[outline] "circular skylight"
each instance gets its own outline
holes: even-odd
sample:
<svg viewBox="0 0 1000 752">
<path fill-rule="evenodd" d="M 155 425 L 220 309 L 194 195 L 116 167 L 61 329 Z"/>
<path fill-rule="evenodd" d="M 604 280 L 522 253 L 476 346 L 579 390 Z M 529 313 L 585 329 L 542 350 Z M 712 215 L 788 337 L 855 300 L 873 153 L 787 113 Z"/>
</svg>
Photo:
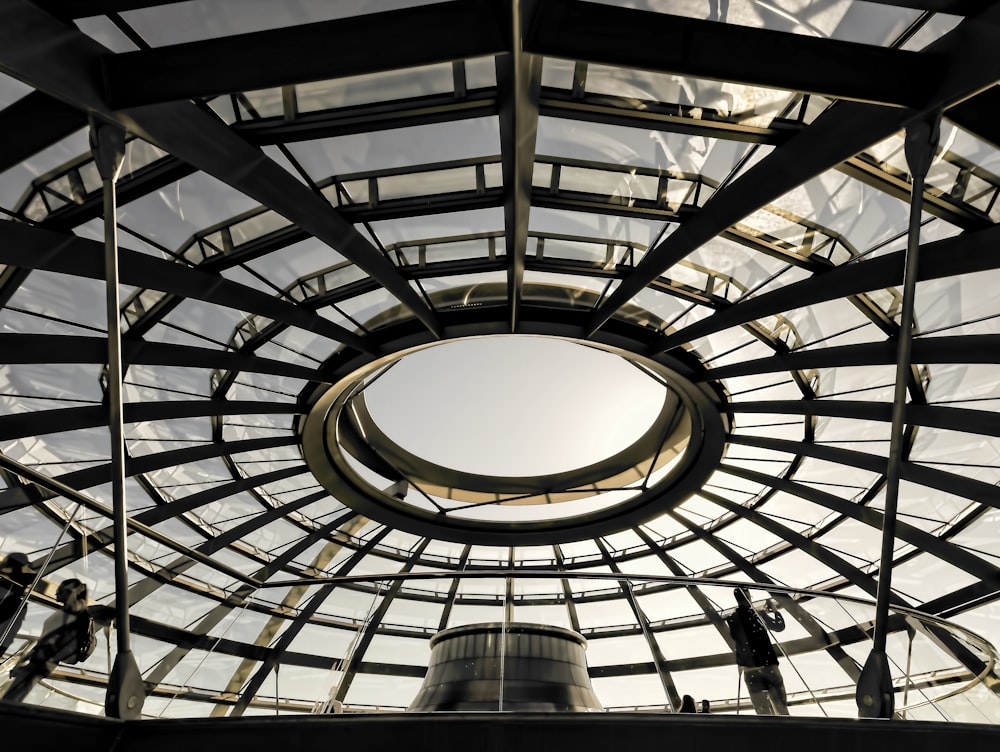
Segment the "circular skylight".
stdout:
<svg viewBox="0 0 1000 752">
<path fill-rule="evenodd" d="M 515 476 L 542 475 L 563 472 L 596 463 L 625 449 L 649 429 L 664 403 L 666 387 L 632 364 L 608 352 L 575 343 L 548 338 L 515 335 L 464 340 L 422 350 L 405 357 L 374 379 L 364 390 L 368 409 L 375 423 L 398 445 L 430 462 L 468 473 Z"/>
<path fill-rule="evenodd" d="M 410 347 L 358 367 L 346 363 L 336 383 L 321 384 L 303 399 L 312 405 L 300 428 L 305 461 L 318 480 L 339 500 L 365 516 L 418 533 L 459 540 L 485 536 L 494 541 L 525 540 L 525 536 L 575 538 L 587 532 L 613 532 L 675 505 L 710 472 L 723 449 L 722 409 L 717 396 L 680 373 L 677 361 L 653 359 L 613 347 L 552 336 L 486 335 L 461 341 Z"/>
</svg>

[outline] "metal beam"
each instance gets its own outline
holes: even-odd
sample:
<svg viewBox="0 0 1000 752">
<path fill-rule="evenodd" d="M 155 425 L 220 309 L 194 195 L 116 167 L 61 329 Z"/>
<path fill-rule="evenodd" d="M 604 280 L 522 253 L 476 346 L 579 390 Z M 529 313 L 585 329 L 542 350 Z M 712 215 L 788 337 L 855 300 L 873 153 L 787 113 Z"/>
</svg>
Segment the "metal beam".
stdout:
<svg viewBox="0 0 1000 752">
<path fill-rule="evenodd" d="M 122 12 L 159 6 L 176 2 L 176 0 L 34 0 L 38 5 L 63 18 L 83 18 L 101 14 Z M 959 15 L 967 15 L 977 12 L 992 0 L 868 0 L 875 3 L 904 8 L 908 8 Z"/>
<path fill-rule="evenodd" d="M 697 108 L 693 105 L 674 102 L 660 102 L 613 96 L 571 92 L 560 89 L 541 87 L 538 113 L 542 116 L 636 128 L 653 129 L 668 132 L 741 142 L 774 145 L 782 143 L 803 127 L 800 123 L 776 117 L 766 126 L 743 123 L 738 113 L 727 117 Z"/>
<path fill-rule="evenodd" d="M 496 62 L 503 182 L 505 234 L 510 331 L 516 332 L 518 328 L 532 192 L 532 181 L 538 120 L 538 103 L 542 69 L 541 57 L 525 52 L 522 48 L 522 26 L 533 15 L 535 4 L 529 0 L 512 0 L 513 16 L 511 35 L 511 52 L 498 56 Z"/>
<path fill-rule="evenodd" d="M 504 15 L 505 4 L 484 0 L 453 0 L 446 2 L 350 16 L 332 20 L 190 42 L 104 56 L 101 61 L 109 105 L 115 110 L 162 102 L 203 98 L 231 92 L 241 92 L 380 72 L 498 54 L 510 50 L 509 19 Z"/>
<path fill-rule="evenodd" d="M 824 645 L 827 653 L 833 658 L 852 681 L 856 681 L 860 673 L 860 666 L 838 642 L 831 643 L 828 629 L 817 620 L 815 616 L 800 603 L 780 590 L 775 590 L 770 593 L 809 634 L 817 642 Z M 689 532 L 726 558 L 731 564 L 754 582 L 764 584 L 773 584 L 773 579 L 745 556 L 738 552 L 717 536 L 673 510 L 667 513 L 674 519 L 681 523 Z M 731 638 L 727 627 L 725 636 L 728 642 Z"/>
<path fill-rule="evenodd" d="M 320 367 L 313 368 L 285 360 L 277 360 L 231 350 L 224 351 L 174 343 L 125 341 L 125 354 L 127 362 L 133 365 L 155 365 L 189 367 L 274 375 L 307 381 L 323 379 L 324 375 Z M 0 350 L 3 346 L 3 335 L 0 335 Z M 50 340 L 52 335 L 43 335 Z"/>
<path fill-rule="evenodd" d="M 732 445 L 744 445 L 797 455 L 806 456 L 858 468 L 881 475 L 885 469 L 885 457 L 832 446 L 747 435 L 730 434 L 727 441 Z M 901 471 L 901 479 L 968 499 L 995 508 L 1000 508 L 1000 487 L 992 483 L 978 480 L 965 475 L 955 474 L 912 462 L 904 462 Z"/>
<path fill-rule="evenodd" d="M 994 0 L 868 0 L 869 2 L 896 7 L 923 10 L 929 12 L 942 13 L 956 15 L 974 15 L 981 12 L 991 4 Z"/>
<path fill-rule="evenodd" d="M 279 213 L 343 255 L 383 285 L 387 290 L 411 310 L 434 335 L 441 336 L 436 316 L 390 261 L 348 222 L 327 201 L 262 152 L 237 135 L 211 113 L 188 101 L 117 110 L 108 104 L 98 72 L 107 50 L 88 36 L 52 17 L 28 0 L 10 0 L 0 5 L 0 70 L 60 100 L 119 126 L 159 147 Z"/>
<path fill-rule="evenodd" d="M 688 585 L 685 589 L 702 610 L 708 620 L 727 644 L 734 648 L 732 637 L 720 613 L 712 602 L 701 590 L 697 585 Z M 646 545 L 649 551 L 659 559 L 670 571 L 673 576 L 682 577 L 689 575 L 650 535 L 644 528 L 638 527 L 633 530 Z"/>
<path fill-rule="evenodd" d="M 798 549 L 808 554 L 872 597 L 876 595 L 877 585 L 876 580 L 831 550 L 814 540 L 798 533 L 791 528 L 764 514 L 754 510 L 750 510 L 719 495 L 703 490 L 702 495 L 727 511 L 753 522 L 769 532 L 793 544 Z M 891 601 L 897 605 L 908 605 L 895 596 Z"/>
<path fill-rule="evenodd" d="M 884 422 L 892 421 L 892 403 L 858 400 L 816 399 L 812 400 L 790 400 L 731 402 L 728 407 L 735 413 L 776 414 L 831 417 Z M 934 405 L 923 405 L 910 403 L 904 409 L 904 419 L 907 424 L 924 426 L 985 436 L 1000 436 L 1000 423 L 995 412 Z"/>
<path fill-rule="evenodd" d="M 575 0 L 544 0 L 525 38 L 525 49 L 536 54 L 584 62 L 746 84 L 768 88 L 816 94 L 837 99 L 911 107 L 923 104 L 926 83 L 941 77 L 937 61 L 920 53 L 833 39 L 809 37 L 805 35 Z"/>
<path fill-rule="evenodd" d="M 946 114 L 947 118 L 959 126 L 991 144 L 995 147 L 1000 148 L 1000 124 L 997 120 L 996 113 L 1000 111 L 1000 86 L 992 86 L 969 99 L 948 110 Z"/>
<path fill-rule="evenodd" d="M 111 518 L 112 510 L 102 503 L 82 493 L 59 478 L 51 478 L 0 453 L 0 467 L 17 474 L 29 482 L 55 495 L 61 496 L 78 503 L 89 510 L 97 513 L 106 518 Z M 169 536 L 162 534 L 134 517 L 127 522 L 130 532 L 144 536 L 157 543 L 191 557 L 200 563 L 223 572 L 237 581 L 247 583 L 259 588 L 259 583 L 241 572 L 201 554 L 179 543 Z M 26 496 L 22 487 L 17 487 L 0 492 L 0 509 L 3 505 L 3 500 L 15 495 Z"/>
<path fill-rule="evenodd" d="M 494 92 L 477 90 L 460 97 L 455 93 L 437 94 L 420 97 L 305 113 L 299 112 L 292 117 L 272 117 L 241 121 L 233 124 L 232 129 L 257 145 L 317 140 L 353 134 L 396 129 L 496 116 L 497 106 Z"/>
<path fill-rule="evenodd" d="M 245 491 L 309 473 L 308 467 L 303 464 L 288 467 L 218 485 L 151 508 L 136 514 L 134 518 L 146 524 L 154 525 L 182 514 L 202 507 L 213 502 L 225 499 Z"/>
<path fill-rule="evenodd" d="M 691 325 L 677 332 L 661 337 L 654 345 L 655 351 L 665 351 L 706 335 L 771 315 L 873 290 L 897 286 L 902 282 L 905 252 L 900 251 L 872 259 L 835 267 L 806 279 L 737 303 L 705 320 Z M 918 281 L 925 281 L 1000 268 L 1000 255 L 994 252 L 1000 236 L 1000 225 L 988 229 L 931 242 L 921 246 L 921 264 L 918 270 Z"/>
<path fill-rule="evenodd" d="M 108 406 L 107 424 L 109 431 L 111 461 L 108 466 L 112 496 L 114 580 L 116 598 L 115 617 L 117 651 L 109 677 L 105 701 L 105 712 L 109 717 L 139 719 L 145 698 L 140 671 L 131 649 L 130 614 L 125 596 L 129 578 L 127 534 L 128 530 L 125 478 L 125 445 L 122 392 L 124 378 L 120 305 L 116 183 L 125 155 L 125 132 L 120 128 L 102 121 L 91 121 L 89 140 L 103 188 L 104 274 L 107 344 L 105 400 Z"/>
<path fill-rule="evenodd" d="M 783 353 L 709 369 L 695 377 L 696 381 L 722 380 L 741 376 L 783 371 L 875 365 L 887 365 L 896 363 L 895 343 L 889 340 L 878 342 L 853 344 Z M 912 344 L 912 360 L 916 363 L 931 363 L 1000 364 L 1000 335 L 931 336 L 915 338 Z"/>
<path fill-rule="evenodd" d="M 932 44 L 922 53 L 936 57 L 946 74 L 940 81 L 927 86 L 921 111 L 885 107 L 848 101 L 838 102 L 823 112 L 806 128 L 769 154 L 716 194 L 700 212 L 645 255 L 636 268 L 592 315 L 588 330 L 591 335 L 637 293 L 675 263 L 738 221 L 824 171 L 832 168 L 872 145 L 892 135 L 926 112 L 955 105 L 1000 80 L 1000 57 L 995 54 L 996 42 L 993 24 L 1000 22 L 1000 6 L 993 5 L 977 20 L 967 20 Z"/>
<path fill-rule="evenodd" d="M 254 698 L 265 680 L 275 668 L 278 656 L 282 654 L 305 627 L 308 621 L 321 607 L 336 588 L 337 584 L 327 584 L 321 586 L 313 592 L 310 599 L 295 622 L 291 623 L 274 644 L 274 651 L 271 657 L 262 661 L 256 672 L 244 686 L 239 699 L 231 712 L 231 716 L 241 716 Z M 347 574 L 359 563 L 391 532 L 391 528 L 384 527 L 370 536 L 360 548 L 345 562 L 338 568 L 335 576 Z"/>
<path fill-rule="evenodd" d="M 343 676 L 333 698 L 338 701 L 344 700 L 356 674 L 363 663 L 363 657 L 377 634 L 382 621 L 397 595 L 406 583 L 404 579 L 400 579 L 393 582 L 382 596 L 377 608 L 371 613 L 352 648 L 349 661 L 345 666 L 342 659 L 340 669 Z M 420 562 L 420 557 L 433 539 L 423 538 L 417 543 L 401 569 L 401 573 L 411 572 Z"/>
<path fill-rule="evenodd" d="M 618 581 L 618 586 L 629 606 L 641 631 L 652 656 L 655 670 L 673 712 L 680 712 L 682 699 L 675 682 L 667 666 L 667 659 L 650 628 L 649 621 L 638 602 L 633 590 L 631 581 L 624 578 Z M 622 574 L 621 570 L 602 539 L 598 538 L 593 541 L 600 551 L 604 563 L 614 574 Z"/>
<path fill-rule="evenodd" d="M 88 125 L 86 113 L 40 91 L 33 91 L 0 111 L 0 131 L 3 135 L 3 148 L 0 152 L 0 173 L 15 166 L 42 150 L 54 144 Z"/>
<path fill-rule="evenodd" d="M 248 286 L 225 279 L 221 275 L 210 273 L 135 251 L 119 249 L 121 284 L 167 292 L 186 298 L 194 298 L 237 310 L 260 315 L 311 331 L 372 355 L 371 346 L 361 337 L 311 311 Z M 102 244 L 96 241 L 13 222 L 1 222 L 0 227 L 0 263 L 27 269 L 39 269 L 93 279 L 103 279 Z"/>
<path fill-rule="evenodd" d="M 858 521 L 878 530 L 882 529 L 883 513 L 878 510 L 792 480 L 758 472 L 737 465 L 723 464 L 719 469 L 724 473 L 768 486 L 777 490 L 793 495 L 830 510 L 844 517 Z M 1000 587 L 1000 568 L 960 546 L 951 543 L 945 539 L 902 521 L 896 521 L 896 532 L 899 539 L 990 584 L 995 588 Z"/>
<path fill-rule="evenodd" d="M 125 424 L 153 420 L 168 420 L 184 418 L 267 413 L 288 414 L 301 414 L 307 409 L 294 402 L 207 399 L 203 400 L 167 400 L 160 402 L 132 402 L 124 404 L 123 414 Z M 63 408 L 22 413 L 10 413 L 0 416 L 0 438 L 6 440 L 96 427 L 107 424 L 107 407 L 103 405 Z"/>
</svg>

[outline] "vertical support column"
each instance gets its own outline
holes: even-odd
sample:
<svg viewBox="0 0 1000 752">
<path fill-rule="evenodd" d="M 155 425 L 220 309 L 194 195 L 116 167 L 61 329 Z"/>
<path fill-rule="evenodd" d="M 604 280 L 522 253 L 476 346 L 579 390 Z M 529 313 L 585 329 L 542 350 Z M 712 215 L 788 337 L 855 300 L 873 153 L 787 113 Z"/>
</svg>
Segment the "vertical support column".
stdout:
<svg viewBox="0 0 1000 752">
<path fill-rule="evenodd" d="M 905 411 L 908 385 L 912 370 L 910 365 L 915 287 L 917 278 L 920 225 L 925 176 L 934 157 L 939 138 L 940 111 L 908 124 L 905 134 L 905 154 L 912 179 L 908 234 L 904 265 L 904 273 L 891 425 L 890 447 L 886 475 L 886 490 L 873 642 L 873 646 L 858 681 L 856 698 L 860 718 L 892 718 L 894 710 L 894 693 L 886 651 L 887 629 L 900 476 L 904 449 Z"/>
<path fill-rule="evenodd" d="M 503 620 L 501 625 L 499 650 L 500 656 L 498 702 L 498 711 L 502 713 L 504 703 L 507 638 L 509 626 L 512 622 L 513 592 L 511 576 L 507 576 L 504 580 L 504 599 Z M 510 555 L 508 561 L 511 568 L 512 550 L 509 550 Z"/>
<path fill-rule="evenodd" d="M 128 605 L 128 577 L 125 490 L 125 462 L 122 396 L 123 371 L 122 366 L 117 232 L 116 182 L 124 157 L 125 133 L 119 126 L 90 118 L 90 145 L 103 185 L 104 248 L 108 350 L 107 379 L 108 420 L 111 442 L 111 452 L 117 653 L 108 684 L 105 705 L 106 716 L 131 719 L 139 718 L 144 700 L 143 682 L 130 647 L 130 629 Z"/>
</svg>

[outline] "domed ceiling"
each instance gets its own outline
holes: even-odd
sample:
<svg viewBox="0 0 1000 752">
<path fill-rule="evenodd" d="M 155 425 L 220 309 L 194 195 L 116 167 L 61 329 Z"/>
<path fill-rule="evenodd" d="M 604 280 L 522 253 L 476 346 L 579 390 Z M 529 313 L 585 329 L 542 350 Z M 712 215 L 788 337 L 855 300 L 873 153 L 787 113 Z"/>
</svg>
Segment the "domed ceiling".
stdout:
<svg viewBox="0 0 1000 752">
<path fill-rule="evenodd" d="M 1000 291 L 999 7 L 975 0 L 775 0 L 499 1 L 6 0 L 0 7 L 0 365 L 4 410 L 0 418 L 0 548 L 27 553 L 44 575 L 13 650 L 39 631 L 59 580 L 80 577 L 96 603 L 115 605 L 114 488 L 104 253 L 107 206 L 90 141 L 95 132 L 124 133 L 124 162 L 115 182 L 121 341 L 130 644 L 146 687 L 144 714 L 161 717 L 403 710 L 426 672 L 430 638 L 444 628 L 509 619 L 572 629 L 584 635 L 594 688 L 605 708 L 676 708 L 681 693 L 721 700 L 737 692 L 719 614 L 732 606 L 731 593 L 706 579 L 875 600 L 879 584 L 886 488 L 899 483 L 891 576 L 893 603 L 949 619 L 999 643 Z M 115 648 L 114 637 L 86 663 L 60 669 L 30 701 L 99 713 Z M 864 658 L 830 651 L 814 653 L 796 690 L 851 685 Z M 941 113 L 940 133 L 925 181 L 911 178 L 904 134 Z M 910 236 L 920 243 L 915 289 L 905 296 L 904 261 Z M 913 304 L 910 361 L 897 368 L 902 320 Z M 913 184 L 922 185 L 915 233 L 908 233 Z M 905 410 L 894 417 L 894 386 L 903 376 Z"/>
</svg>

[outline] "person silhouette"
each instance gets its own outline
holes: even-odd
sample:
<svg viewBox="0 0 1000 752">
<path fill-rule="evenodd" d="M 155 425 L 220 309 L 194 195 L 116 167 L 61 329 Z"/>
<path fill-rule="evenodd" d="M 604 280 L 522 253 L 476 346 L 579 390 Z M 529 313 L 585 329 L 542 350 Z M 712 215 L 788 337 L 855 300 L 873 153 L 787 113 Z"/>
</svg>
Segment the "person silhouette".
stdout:
<svg viewBox="0 0 1000 752">
<path fill-rule="evenodd" d="M 60 663 L 78 663 L 79 633 L 78 619 L 90 617 L 87 611 L 87 586 L 78 579 L 70 578 L 60 583 L 55 597 L 63 607 L 46 618 L 37 642 L 27 655 L 21 659 L 11 672 L 11 681 L 2 699 L 5 702 L 21 703 L 30 691 L 43 679 L 51 675 Z"/>
<path fill-rule="evenodd" d="M 679 713 L 697 713 L 694 698 L 690 695 L 687 694 L 683 695 Z"/>
<path fill-rule="evenodd" d="M 777 656 L 768 634 L 768 628 L 752 605 L 747 589 L 740 587 L 733 592 L 738 607 L 726 620 L 735 648 L 736 661 L 748 690 L 756 713 L 760 715 L 789 715 L 786 694 Z M 773 631 L 781 631 L 784 627 L 784 620 L 776 610 L 767 616 Z"/>
</svg>

